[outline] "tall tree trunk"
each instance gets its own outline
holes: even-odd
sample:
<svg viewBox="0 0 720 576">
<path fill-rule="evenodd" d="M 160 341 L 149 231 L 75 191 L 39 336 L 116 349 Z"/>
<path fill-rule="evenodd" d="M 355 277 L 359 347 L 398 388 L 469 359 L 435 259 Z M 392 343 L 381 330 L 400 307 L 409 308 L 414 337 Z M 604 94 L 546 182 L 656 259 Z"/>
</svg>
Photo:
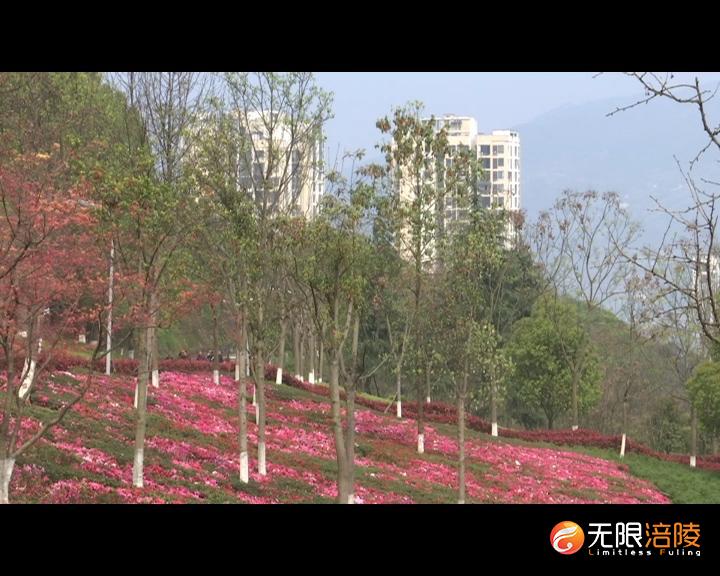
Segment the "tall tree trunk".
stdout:
<svg viewBox="0 0 720 576">
<path fill-rule="evenodd" d="M 579 383 L 580 371 L 577 367 L 573 370 L 572 381 L 572 430 L 574 431 L 578 430 L 579 426 L 579 418 L 578 395 L 578 389 Z"/>
<path fill-rule="evenodd" d="M 109 273 L 108 294 L 108 311 L 106 333 L 106 365 L 105 369 L 106 375 L 111 375 L 112 361 L 111 362 L 112 355 L 112 335 L 113 313 L 113 299 L 114 277 L 114 240 L 111 240 Z"/>
<path fill-rule="evenodd" d="M 490 398 L 491 406 L 491 436 L 496 437 L 498 436 L 497 411 L 497 385 L 495 375 L 491 373 L 491 380 L 490 384 L 491 392 Z"/>
<path fill-rule="evenodd" d="M 459 485 L 458 504 L 464 504 L 466 499 L 465 470 L 465 394 L 463 393 L 458 396 L 458 432 L 459 454 Z M 467 372 L 462 376 L 465 381 L 467 380 Z"/>
<path fill-rule="evenodd" d="M 347 503 L 349 495 L 349 487 L 347 483 L 347 455 L 341 415 L 341 409 L 339 389 L 340 359 L 341 350 L 333 350 L 330 366 L 330 388 L 331 410 L 338 468 L 338 503 Z"/>
<path fill-rule="evenodd" d="M 324 353 L 324 343 L 321 338 L 320 345 L 319 355 L 318 370 L 318 382 L 321 383 L 323 382 L 323 375 Z"/>
<path fill-rule="evenodd" d="M 144 445 L 147 417 L 147 403 L 148 381 L 150 373 L 152 369 L 151 348 L 152 344 L 151 327 L 145 327 L 140 331 L 139 344 L 139 350 L 140 362 L 138 368 L 138 376 L 136 422 L 136 428 L 133 471 L 133 486 L 143 488 Z"/>
<path fill-rule="evenodd" d="M 14 468 L 15 460 L 14 458 L 5 457 L 0 459 L 0 504 L 9 504 L 9 486 Z"/>
<path fill-rule="evenodd" d="M 402 373 L 402 369 L 406 348 L 410 326 L 410 322 L 406 326 L 404 333 L 396 369 L 396 418 L 402 418 Z"/>
<path fill-rule="evenodd" d="M 282 382 L 283 369 L 285 362 L 285 350 L 287 327 L 287 319 L 283 316 L 281 322 L 281 326 L 279 342 L 279 347 L 277 363 L 276 384 L 281 384 Z"/>
<path fill-rule="evenodd" d="M 718 448 L 719 448 L 718 444 L 719 444 L 717 436 L 713 436 L 712 441 L 712 450 L 713 456 L 717 456 L 718 454 Z"/>
<path fill-rule="evenodd" d="M 220 373 L 219 356 L 220 352 L 219 347 L 219 325 L 218 310 L 216 305 L 211 304 L 211 308 L 213 324 L 213 347 L 214 351 L 213 364 L 213 382 L 216 386 L 220 384 Z"/>
<path fill-rule="evenodd" d="M 355 465 L 354 461 L 355 453 L 355 416 L 354 412 L 355 406 L 355 397 L 356 393 L 353 385 L 346 393 L 346 434 L 345 438 L 346 442 L 346 469 L 345 474 L 347 494 L 347 504 L 355 504 L 354 485 L 354 475 Z"/>
<path fill-rule="evenodd" d="M 423 454 L 425 450 L 425 437 L 424 414 L 423 391 L 423 387 L 420 381 L 420 376 L 416 373 L 415 377 L 416 385 L 417 406 L 418 410 L 417 421 L 417 450 L 419 454 Z"/>
<path fill-rule="evenodd" d="M 696 468 L 697 450 L 697 413 L 695 407 L 691 405 L 691 444 L 690 467 Z"/>
<path fill-rule="evenodd" d="M 264 375 L 264 341 L 259 334 L 255 336 L 255 348 L 256 352 L 255 361 L 255 372 L 254 376 L 257 401 L 256 413 L 258 429 L 258 473 L 261 475 L 266 475 L 266 430 L 265 421 L 266 405 Z M 260 304 L 258 319 L 258 325 L 262 328 L 264 319 L 264 309 L 262 304 Z"/>
<path fill-rule="evenodd" d="M 315 336 L 314 331 L 310 328 L 308 336 L 308 361 L 308 380 L 311 384 L 315 384 L 315 375 L 316 353 L 317 353 L 316 348 Z"/>
<path fill-rule="evenodd" d="M 240 320 L 240 336 L 237 348 L 236 369 L 236 379 L 238 383 L 239 401 L 239 425 L 240 465 L 240 480 L 247 484 L 249 480 L 249 461 L 248 452 L 247 419 L 246 362 L 247 334 L 247 326 L 245 314 L 243 313 Z"/>
<path fill-rule="evenodd" d="M 300 336 L 299 351 L 300 349 L 299 366 L 299 375 L 301 380 L 305 381 L 306 350 L 307 349 L 305 332 L 301 328 Z"/>
<path fill-rule="evenodd" d="M 355 504 L 354 485 L 355 429 L 355 402 L 356 388 L 359 375 L 358 356 L 360 317 L 357 313 L 354 318 L 353 331 L 353 335 L 351 349 L 351 356 L 352 368 L 349 382 L 346 385 L 346 433 L 345 437 L 346 445 L 346 466 L 345 477 L 347 496 L 347 504 Z"/>
<path fill-rule="evenodd" d="M 624 396 L 622 406 L 622 431 L 620 453 L 620 458 L 624 458 L 626 447 L 626 436 L 628 421 L 628 401 L 627 396 Z"/>
<path fill-rule="evenodd" d="M 293 326 L 293 331 L 294 361 L 293 366 L 295 373 L 295 377 L 301 378 L 300 367 L 300 358 L 301 354 L 300 345 L 300 329 L 299 322 L 296 316 Z"/>
<path fill-rule="evenodd" d="M 151 351 L 152 381 L 152 386 L 158 388 L 160 383 L 159 372 L 159 360 L 158 337 L 159 315 L 159 297 L 155 288 L 151 294 L 151 308 L 152 312 L 150 333 Z"/>
<path fill-rule="evenodd" d="M 426 403 L 430 405 L 431 399 L 431 389 L 430 370 L 429 365 L 426 370 L 425 376 L 426 398 Z"/>
<path fill-rule="evenodd" d="M 397 364 L 396 379 L 396 418 L 402 418 L 402 401 L 401 396 L 402 362 L 402 355 Z"/>
<path fill-rule="evenodd" d="M 20 398 L 24 399 L 33 385 L 37 363 L 37 359 L 41 351 L 42 345 L 42 339 L 38 339 L 37 349 L 35 342 L 36 335 L 39 333 L 40 320 L 39 315 L 29 320 L 30 325 L 27 331 L 27 355 L 22 372 L 22 382 L 18 393 Z"/>
</svg>

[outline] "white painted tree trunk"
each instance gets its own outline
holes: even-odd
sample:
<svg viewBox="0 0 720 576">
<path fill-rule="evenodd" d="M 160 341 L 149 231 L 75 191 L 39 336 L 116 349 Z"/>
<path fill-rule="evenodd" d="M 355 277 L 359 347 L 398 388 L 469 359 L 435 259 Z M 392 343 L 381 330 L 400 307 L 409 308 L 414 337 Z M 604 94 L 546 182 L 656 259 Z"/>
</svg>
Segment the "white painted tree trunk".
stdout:
<svg viewBox="0 0 720 576">
<path fill-rule="evenodd" d="M 282 378 L 283 370 L 282 368 L 278 368 L 276 374 L 276 378 L 275 383 L 277 384 L 281 384 L 282 382 Z"/>
<path fill-rule="evenodd" d="M 459 499 L 458 502 L 458 504 L 465 504 L 465 500 L 463 499 Z"/>
<path fill-rule="evenodd" d="M 213 382 L 215 385 L 219 385 L 220 383 L 220 375 L 219 370 L 213 370 Z"/>
<path fill-rule="evenodd" d="M 497 422 L 492 422 L 491 427 L 491 436 L 496 437 L 498 436 L 498 427 Z"/>
<path fill-rule="evenodd" d="M 322 384 L 323 382 L 322 377 L 319 377 L 318 382 L 318 384 Z"/>
<path fill-rule="evenodd" d="M 28 365 L 28 360 L 26 359 L 23 371 L 26 375 L 23 380 L 22 384 L 19 390 L 19 394 L 20 398 L 24 399 L 28 392 L 32 383 L 34 377 L 36 366 L 36 360 L 34 359 L 30 360 Z"/>
<path fill-rule="evenodd" d="M 432 397 L 428 396 L 426 398 L 426 403 L 429 404 L 431 403 L 431 398 Z"/>
<path fill-rule="evenodd" d="M 315 378 L 314 371 L 310 371 L 309 373 L 308 380 L 312 386 L 313 385 L 315 384 Z"/>
<path fill-rule="evenodd" d="M 236 382 L 240 380 L 240 366 L 239 362 L 236 361 L 235 368 L 235 380 Z"/>
<path fill-rule="evenodd" d="M 111 374 L 112 325 L 113 299 L 114 267 L 114 240 L 111 240 L 110 259 L 109 275 L 108 298 L 108 311 L 106 341 L 106 376 Z"/>
<path fill-rule="evenodd" d="M 138 405 L 138 388 L 139 384 L 136 382 L 134 398 L 134 408 L 137 409 Z"/>
<path fill-rule="evenodd" d="M 249 481 L 249 467 L 248 452 L 241 452 L 240 457 L 240 479 L 242 482 L 247 484 Z"/>
<path fill-rule="evenodd" d="M 258 473 L 263 476 L 266 475 L 266 447 L 264 442 L 258 442 Z"/>
<path fill-rule="evenodd" d="M 153 370 L 152 371 L 152 386 L 156 388 L 159 388 L 160 379 L 159 378 L 159 370 L 155 369 Z"/>
<path fill-rule="evenodd" d="M 84 334 L 80 334 L 78 338 L 78 342 L 84 344 L 86 344 L 86 335 Z"/>
<path fill-rule="evenodd" d="M 622 434 L 621 445 L 620 454 L 620 458 L 624 458 L 626 446 L 626 434 L 624 433 Z"/>
<path fill-rule="evenodd" d="M 256 386 L 253 386 L 253 394 L 252 405 L 256 407 L 257 407 L 257 403 Z M 257 414 L 257 409 L 256 411 L 256 416 Z M 257 421 L 257 416 L 256 419 Z"/>
<path fill-rule="evenodd" d="M 696 456 L 691 456 L 690 459 L 690 467 L 695 468 L 696 466 Z"/>
<path fill-rule="evenodd" d="M 9 504 L 9 486 L 15 462 L 15 460 L 11 458 L 0 459 L 0 504 Z"/>
<path fill-rule="evenodd" d="M 578 426 L 576 425 L 572 425 L 571 429 L 573 430 L 571 431 L 574 431 L 578 430 Z"/>
<path fill-rule="evenodd" d="M 133 477 L 133 486 L 140 488 L 144 487 L 143 486 L 143 472 L 144 456 L 144 452 L 143 447 L 135 450 L 134 458 Z"/>
<path fill-rule="evenodd" d="M 128 355 L 129 359 L 134 359 L 135 357 L 135 350 L 133 349 L 129 349 Z"/>
<path fill-rule="evenodd" d="M 402 405 L 401 401 L 397 401 L 396 404 L 396 417 L 400 419 L 402 418 Z"/>
<path fill-rule="evenodd" d="M 419 454 L 423 454 L 424 452 L 424 434 L 419 434 L 417 437 L 417 450 Z"/>
<path fill-rule="evenodd" d="M 351 493 L 348 495 L 347 504 L 355 504 L 355 497 L 354 493 Z"/>
</svg>

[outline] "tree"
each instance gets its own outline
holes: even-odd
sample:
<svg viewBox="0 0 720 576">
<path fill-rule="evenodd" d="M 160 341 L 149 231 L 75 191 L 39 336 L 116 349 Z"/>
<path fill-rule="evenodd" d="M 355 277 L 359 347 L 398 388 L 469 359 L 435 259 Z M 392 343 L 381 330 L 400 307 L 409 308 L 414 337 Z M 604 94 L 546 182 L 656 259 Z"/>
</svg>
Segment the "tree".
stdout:
<svg viewBox="0 0 720 576">
<path fill-rule="evenodd" d="M 669 356 L 671 371 L 675 381 L 677 393 L 673 395 L 675 399 L 679 400 L 689 407 L 691 427 L 690 454 L 689 463 L 691 467 L 696 467 L 697 449 L 697 411 L 688 394 L 686 384 L 692 375 L 693 370 L 702 360 L 705 355 L 703 335 L 693 308 L 689 304 L 686 295 L 679 291 L 669 290 L 660 282 L 658 302 L 659 313 L 656 329 L 667 340 L 670 351 Z M 677 267 L 672 280 L 682 283 L 682 276 L 689 274 L 685 268 Z"/>
<path fill-rule="evenodd" d="M 508 385 L 511 406 L 516 413 L 525 410 L 535 411 L 540 410 L 544 413 L 549 429 L 553 427 L 557 419 L 573 407 L 573 363 L 567 361 L 568 357 L 584 356 L 578 384 L 576 397 L 579 410 L 587 409 L 598 397 L 597 385 L 600 375 L 598 371 L 596 356 L 577 317 L 577 312 L 572 305 L 543 296 L 536 304 L 530 317 L 519 320 L 515 325 L 509 345 L 509 352 L 515 369 Z"/>
<path fill-rule="evenodd" d="M 588 311 L 610 304 L 622 293 L 622 283 L 629 255 L 629 248 L 637 237 L 639 229 L 623 205 L 618 194 L 613 192 L 600 194 L 594 191 L 580 192 L 565 191 L 555 203 L 550 211 L 541 213 L 531 232 L 531 241 L 546 275 L 546 285 L 556 295 L 563 294 L 577 298 L 584 304 Z M 572 369 L 572 429 L 576 430 L 579 425 L 579 383 L 586 359 L 584 352 L 585 346 L 581 340 L 579 352 L 572 346 L 564 346 L 566 362 Z M 574 316 L 580 322 L 581 316 Z"/>
<path fill-rule="evenodd" d="M 720 363 L 716 361 L 710 361 L 697 366 L 687 384 L 688 393 L 702 425 L 709 431 L 713 438 L 717 438 L 720 433 Z"/>
<path fill-rule="evenodd" d="M 649 324 L 655 316 L 655 311 L 652 300 L 653 295 L 652 284 L 652 277 L 646 276 L 640 276 L 633 271 L 628 273 L 624 281 L 623 304 L 626 328 L 624 356 L 620 363 L 622 401 L 622 417 L 620 458 L 624 457 L 625 453 L 630 401 L 632 396 L 637 390 L 645 376 L 641 371 L 642 359 L 646 345 L 653 339 L 653 335 L 649 333 L 650 328 Z"/>
<path fill-rule="evenodd" d="M 361 316 L 366 306 L 363 299 L 366 294 L 371 260 L 370 241 L 361 232 L 367 223 L 373 203 L 374 188 L 361 177 L 356 182 L 353 178 L 348 182 L 336 173 L 328 178 L 337 185 L 333 194 L 325 194 L 320 215 L 307 226 L 306 241 L 313 249 L 312 255 L 296 268 L 302 272 L 298 282 L 306 291 L 317 333 L 321 335 L 330 362 L 330 375 L 329 384 L 333 427 L 338 469 L 338 503 L 354 503 L 354 454 L 355 438 L 354 399 L 360 375 L 358 348 Z M 340 397 L 340 373 L 344 376 L 346 419 L 342 421 Z M 349 337 L 351 342 L 350 369 L 346 369 L 344 348 Z"/>
<path fill-rule="evenodd" d="M 503 378 L 502 370 L 507 367 L 497 346 L 497 335 L 493 324 L 487 321 L 492 304 L 488 295 L 482 289 L 487 282 L 487 278 L 497 267 L 502 257 L 502 230 L 503 214 L 485 210 L 471 210 L 469 222 L 453 232 L 444 248 L 442 277 L 442 297 L 436 329 L 442 330 L 442 355 L 445 373 L 449 375 L 454 387 L 457 403 L 459 454 L 459 503 L 465 503 L 465 415 L 467 398 L 476 390 L 480 380 L 489 384 L 490 394 L 495 399 L 498 384 Z"/>
<path fill-rule="evenodd" d="M 139 333 L 139 360 L 137 395 L 137 413 L 133 475 L 133 485 L 143 487 L 144 440 L 146 428 L 148 383 L 151 373 L 153 386 L 159 386 L 157 331 L 161 321 L 161 294 L 164 286 L 172 286 L 174 278 L 173 262 L 195 222 L 191 208 L 195 203 L 196 194 L 188 177 L 187 161 L 193 144 L 191 129 L 194 119 L 199 115 L 205 100 L 205 77 L 196 73 L 171 73 L 131 73 L 116 76 L 116 83 L 126 96 L 124 116 L 125 137 L 118 145 L 126 149 L 113 171 L 115 185 L 110 189 L 119 205 L 114 213 L 114 225 L 118 231 L 116 248 L 121 266 L 135 270 L 137 291 L 133 298 L 136 326 Z"/>
<path fill-rule="evenodd" d="M 644 97 L 631 104 L 617 108 L 607 115 L 612 115 L 658 99 L 664 99 L 697 109 L 700 126 L 708 138 L 707 142 L 690 162 L 686 171 L 676 161 L 689 192 L 690 203 L 685 209 L 671 210 L 654 198 L 657 209 L 668 217 L 668 225 L 658 248 L 646 247 L 639 257 L 632 258 L 634 263 L 644 271 L 658 278 L 668 291 L 681 294 L 694 314 L 705 338 L 711 343 L 720 344 L 720 306 L 717 301 L 720 258 L 717 245 L 718 201 L 720 194 L 699 185 L 694 171 L 703 156 L 709 151 L 720 152 L 720 125 L 712 120 L 708 104 L 718 91 L 705 88 L 697 77 L 690 81 L 686 81 L 672 73 L 635 72 L 627 74 L 638 82 L 644 89 Z M 717 186 L 717 182 L 703 178 L 701 182 L 708 187 Z M 687 273 L 678 275 L 679 268 Z"/>
<path fill-rule="evenodd" d="M 477 165 L 467 149 L 451 150 L 445 128 L 437 128 L 435 118 L 422 119 L 423 107 L 421 103 L 416 102 L 394 110 L 392 121 L 386 117 L 379 120 L 376 124 L 381 133 L 390 135 L 391 140 L 381 145 L 380 149 L 385 155 L 385 166 L 377 172 L 387 178 L 390 190 L 385 216 L 390 220 L 389 226 L 398 254 L 409 262 L 408 305 L 401 306 L 404 310 L 397 318 L 402 320 L 395 328 L 387 317 L 388 336 L 393 336 L 391 350 L 395 359 L 397 417 L 402 418 L 402 370 L 409 340 L 413 342 L 415 359 L 423 347 L 423 335 L 419 329 L 419 312 L 423 302 L 428 273 L 435 265 L 442 270 L 445 235 L 445 204 L 450 199 L 461 201 L 469 197 L 477 178 Z M 423 389 L 420 377 L 422 370 L 418 368 L 413 371 L 418 407 L 418 451 L 422 452 L 424 443 L 423 420 Z"/>
<path fill-rule="evenodd" d="M 85 382 L 66 398 L 55 413 L 42 421 L 29 437 L 22 434 L 28 406 L 36 392 L 43 389 L 46 374 L 63 339 L 92 323 L 101 335 L 100 319 L 107 308 L 104 303 L 105 281 L 104 247 L 110 245 L 110 234 L 101 224 L 102 213 L 93 194 L 93 174 L 87 170 L 115 133 L 122 98 L 95 73 L 0 73 L 0 213 L 0 346 L 5 373 L 0 442 L 0 502 L 6 502 L 15 459 L 33 446 L 79 402 L 92 384 L 94 361 L 102 355 L 96 347 Z"/>
<path fill-rule="evenodd" d="M 331 95 L 319 89 L 311 73 L 228 73 L 223 76 L 224 99 L 232 109 L 236 138 L 241 147 L 238 151 L 240 187 L 235 193 L 251 199 L 243 233 L 246 269 L 244 279 L 247 326 L 252 336 L 251 344 L 258 407 L 258 473 L 266 474 L 265 415 L 266 409 L 264 369 L 271 329 L 276 324 L 278 307 L 272 305 L 282 284 L 278 281 L 277 264 L 278 245 L 283 245 L 273 221 L 277 218 L 297 213 L 304 186 L 314 170 L 323 171 L 320 158 L 322 126 L 330 116 Z"/>
<path fill-rule="evenodd" d="M 629 110 L 657 99 L 670 101 L 697 109 L 699 123 L 708 141 L 689 162 L 686 170 L 675 160 L 689 192 L 689 203 L 684 209 L 672 210 L 655 197 L 656 210 L 667 215 L 668 223 L 659 247 L 647 247 L 637 256 L 632 256 L 632 262 L 642 270 L 658 279 L 668 294 L 675 294 L 696 319 L 708 347 L 720 345 L 720 307 L 717 301 L 720 256 L 717 245 L 718 201 L 720 194 L 710 189 L 718 185 L 716 181 L 696 176 L 695 170 L 709 151 L 720 152 L 720 125 L 712 118 L 709 104 L 718 91 L 703 86 L 697 76 L 689 80 L 674 73 L 633 72 L 626 73 L 643 87 L 644 97 L 610 112 L 608 116 Z M 696 432 L 696 414 L 692 411 L 693 432 L 691 466 L 695 464 Z M 693 403 L 691 410 L 698 407 Z"/>
<path fill-rule="evenodd" d="M 87 186 L 63 186 L 65 164 L 51 152 L 42 152 L 17 155 L 11 152 L 0 161 L 0 208 L 3 224 L 0 229 L 0 345 L 4 367 L 4 392 L 0 430 L 0 503 L 6 503 L 15 460 L 62 420 L 68 411 L 81 400 L 92 382 L 92 364 L 83 386 L 63 402 L 59 410 L 28 437 L 21 436 L 22 425 L 31 396 L 42 384 L 42 377 L 53 357 L 53 353 L 61 338 L 92 318 L 99 318 L 102 307 L 84 311 L 80 305 L 82 298 L 99 299 L 104 287 L 101 260 L 93 232 L 94 221 L 87 197 Z M 92 363 L 98 357 L 100 348 L 96 348 Z M 18 372 L 17 359 L 23 361 Z"/>
</svg>

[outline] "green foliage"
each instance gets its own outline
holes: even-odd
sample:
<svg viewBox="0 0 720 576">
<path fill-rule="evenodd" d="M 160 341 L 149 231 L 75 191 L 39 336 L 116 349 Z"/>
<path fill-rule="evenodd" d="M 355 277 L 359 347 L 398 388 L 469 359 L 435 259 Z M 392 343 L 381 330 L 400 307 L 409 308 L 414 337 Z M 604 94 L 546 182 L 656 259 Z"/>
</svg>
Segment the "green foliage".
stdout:
<svg viewBox="0 0 720 576">
<path fill-rule="evenodd" d="M 720 362 L 710 361 L 700 365 L 695 369 L 691 378 L 687 383 L 687 387 L 690 398 L 697 412 L 699 420 L 707 430 L 717 436 L 720 431 Z"/>
<path fill-rule="evenodd" d="M 585 411 L 597 400 L 599 393 L 598 384 L 600 377 L 597 356 L 592 347 L 585 343 L 587 335 L 576 318 L 577 313 L 573 306 L 547 298 L 543 298 L 536 303 L 530 317 L 522 319 L 516 323 L 509 345 L 509 350 L 515 369 L 508 386 L 509 404 L 514 415 L 526 424 L 532 420 L 531 413 L 541 411 L 545 414 L 548 426 L 552 428 L 554 422 L 571 408 L 572 398 L 572 371 L 568 358 L 580 353 L 585 355 L 582 365 L 578 395 L 580 411 Z"/>
<path fill-rule="evenodd" d="M 668 453 L 678 453 L 686 451 L 687 447 L 688 426 L 687 425 L 687 416 L 681 413 L 675 401 L 669 398 L 664 398 L 653 412 L 650 418 L 650 431 L 652 446 L 656 449 Z"/>
<path fill-rule="evenodd" d="M 499 396 L 503 395 L 505 381 L 512 371 L 512 362 L 505 349 L 500 347 L 500 339 L 494 327 L 490 324 L 473 324 L 469 343 L 471 358 L 470 364 L 473 375 L 482 386 L 474 389 L 470 395 L 470 408 L 477 412 L 485 411 L 489 405 L 492 392 Z"/>
</svg>

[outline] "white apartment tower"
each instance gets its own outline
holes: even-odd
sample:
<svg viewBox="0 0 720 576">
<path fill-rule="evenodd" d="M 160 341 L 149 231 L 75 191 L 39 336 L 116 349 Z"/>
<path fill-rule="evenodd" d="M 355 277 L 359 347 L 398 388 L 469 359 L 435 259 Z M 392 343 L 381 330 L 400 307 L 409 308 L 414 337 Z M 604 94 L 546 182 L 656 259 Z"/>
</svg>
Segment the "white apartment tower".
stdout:
<svg viewBox="0 0 720 576">
<path fill-rule="evenodd" d="M 280 116 L 271 121 L 269 112 L 250 112 L 244 117 L 238 110 L 230 120 L 238 123 L 236 141 L 234 147 L 238 184 L 258 203 L 265 202 L 276 213 L 292 214 L 310 219 L 317 215 L 324 190 L 323 136 L 321 129 L 311 130 L 299 123 L 291 128 Z M 197 125 L 197 131 L 201 138 L 214 138 L 212 125 L 201 118 Z M 272 170 L 268 171 L 268 163 L 272 160 Z"/>
<path fill-rule="evenodd" d="M 520 164 L 520 139 L 518 133 L 510 130 L 493 130 L 490 134 L 478 133 L 477 123 L 474 118 L 465 116 L 446 115 L 436 120 L 436 130 L 446 129 L 451 152 L 462 146 L 474 152 L 483 172 L 483 180 L 478 191 L 480 206 L 488 208 L 492 207 L 503 208 L 513 213 L 521 209 Z M 446 207 L 446 220 L 450 223 L 464 220 L 466 209 L 458 206 L 450 200 Z"/>
<path fill-rule="evenodd" d="M 278 199 L 277 206 L 278 211 L 288 212 L 311 219 L 317 215 L 321 198 L 324 192 L 324 173 L 322 132 L 300 138 L 292 134 L 290 128 L 281 122 L 276 122 L 272 138 L 274 169 L 267 184 L 272 189 L 281 186 L 283 190 L 282 197 Z M 262 180 L 262 175 L 266 174 L 269 157 L 270 137 L 267 127 L 267 119 L 255 112 L 248 120 L 251 131 L 251 145 L 247 152 L 252 155 L 252 164 L 253 176 L 246 175 L 248 183 L 254 179 L 255 185 Z M 294 132 L 302 132 L 306 128 L 297 125 Z M 256 196 L 262 196 L 261 191 L 256 191 Z"/>
</svg>

